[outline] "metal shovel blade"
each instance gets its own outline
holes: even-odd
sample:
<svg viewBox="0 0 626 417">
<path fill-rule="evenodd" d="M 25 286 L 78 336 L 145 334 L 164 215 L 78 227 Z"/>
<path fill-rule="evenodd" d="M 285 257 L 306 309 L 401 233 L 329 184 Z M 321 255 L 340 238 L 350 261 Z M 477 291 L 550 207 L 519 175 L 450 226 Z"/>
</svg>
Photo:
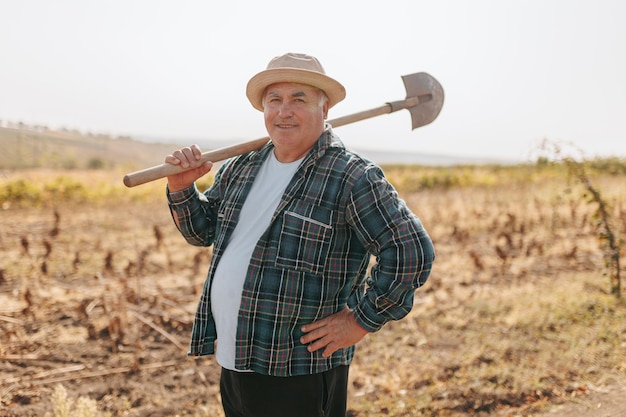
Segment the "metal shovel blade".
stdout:
<svg viewBox="0 0 626 417">
<path fill-rule="evenodd" d="M 434 77 L 424 72 L 420 72 L 403 76 L 402 77 L 407 94 L 407 99 L 414 97 L 419 99 L 418 105 L 407 108 L 411 112 L 412 128 L 413 129 L 429 124 L 437 118 L 442 108 L 444 100 L 444 93 L 441 85 Z"/>
</svg>

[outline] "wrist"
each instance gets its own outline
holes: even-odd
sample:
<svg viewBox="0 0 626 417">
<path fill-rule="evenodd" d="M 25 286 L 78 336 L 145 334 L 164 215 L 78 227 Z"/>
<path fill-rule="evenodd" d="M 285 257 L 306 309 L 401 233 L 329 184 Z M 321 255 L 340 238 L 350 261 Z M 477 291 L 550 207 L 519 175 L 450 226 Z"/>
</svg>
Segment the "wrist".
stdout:
<svg viewBox="0 0 626 417">
<path fill-rule="evenodd" d="M 171 193 L 178 192 L 186 189 L 189 188 L 194 185 L 194 183 L 188 184 L 184 184 L 172 182 L 168 182 L 167 187 L 168 191 Z"/>
</svg>

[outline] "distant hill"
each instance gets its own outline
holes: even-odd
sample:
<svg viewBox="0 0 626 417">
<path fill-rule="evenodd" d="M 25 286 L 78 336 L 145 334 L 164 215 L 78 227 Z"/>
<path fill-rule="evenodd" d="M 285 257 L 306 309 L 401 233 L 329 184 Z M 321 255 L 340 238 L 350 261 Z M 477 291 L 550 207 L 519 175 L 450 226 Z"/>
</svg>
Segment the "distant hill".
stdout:
<svg viewBox="0 0 626 417">
<path fill-rule="evenodd" d="M 136 140 L 129 137 L 110 137 L 106 135 L 96 135 L 67 130 L 57 131 L 44 129 L 38 130 L 31 128 L 14 128 L 0 127 L 0 169 L 49 168 L 83 169 L 87 168 L 104 169 L 116 167 L 141 168 L 161 163 L 166 155 L 175 149 L 177 145 L 161 143 L 149 143 Z"/>
<path fill-rule="evenodd" d="M 50 168 L 55 169 L 110 169 L 119 166 L 132 171 L 163 163 L 164 156 L 183 145 L 180 140 L 170 143 L 142 138 L 141 140 L 126 136 L 118 137 L 111 137 L 107 135 L 84 133 L 73 130 L 49 130 L 43 127 L 0 127 L 0 169 Z M 508 163 L 503 161 L 474 158 L 461 158 L 443 155 L 434 155 L 406 152 L 395 152 L 361 149 L 354 149 L 364 156 L 379 164 L 411 164 L 437 166 L 446 166 L 463 164 Z M 199 143 L 204 151 L 231 145 L 236 142 L 210 141 L 203 141 Z"/>
</svg>

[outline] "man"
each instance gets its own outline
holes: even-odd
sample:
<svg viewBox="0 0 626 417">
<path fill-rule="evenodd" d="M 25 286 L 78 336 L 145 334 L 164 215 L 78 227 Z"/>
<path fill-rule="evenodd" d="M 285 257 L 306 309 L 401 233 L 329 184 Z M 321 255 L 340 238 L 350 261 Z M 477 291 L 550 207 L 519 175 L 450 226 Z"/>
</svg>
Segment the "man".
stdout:
<svg viewBox="0 0 626 417">
<path fill-rule="evenodd" d="M 345 88 L 326 74 L 316 57 L 290 53 L 273 59 L 266 68 L 248 82 L 246 94 L 253 107 L 263 112 L 270 140 L 262 149 L 226 161 L 216 173 L 213 185 L 201 194 L 194 182 L 209 171 L 213 164 L 200 162 L 201 150 L 196 146 L 183 148 L 166 157 L 165 161 L 191 170 L 168 177 L 168 200 L 175 224 L 188 242 L 197 246 L 214 246 L 211 264 L 195 318 L 189 355 L 215 354 L 222 369 L 220 385 L 225 416 L 345 417 L 348 371 L 357 344 L 366 334 L 379 330 L 386 322 L 403 318 L 412 309 L 414 292 L 429 276 L 434 257 L 432 242 L 416 216 L 408 209 L 376 165 L 347 150 L 325 121 L 329 109 L 345 97 Z M 370 256 L 377 258 L 366 281 Z"/>
</svg>

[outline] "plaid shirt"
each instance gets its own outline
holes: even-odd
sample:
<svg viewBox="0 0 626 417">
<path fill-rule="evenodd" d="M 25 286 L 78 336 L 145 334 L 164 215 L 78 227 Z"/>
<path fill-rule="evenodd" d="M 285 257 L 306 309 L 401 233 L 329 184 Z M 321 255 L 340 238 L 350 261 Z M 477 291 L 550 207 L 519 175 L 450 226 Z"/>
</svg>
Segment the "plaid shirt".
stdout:
<svg viewBox="0 0 626 417">
<path fill-rule="evenodd" d="M 241 299 L 232 301 L 240 303 L 236 341 L 236 368 L 268 375 L 285 376 L 319 373 L 340 365 L 351 364 L 355 346 L 339 350 L 326 359 L 322 357 L 321 351 L 312 353 L 299 340 L 302 335 L 301 326 L 336 313 L 348 306 L 361 326 L 371 332 L 378 331 L 386 322 L 404 317 L 412 309 L 414 291 L 427 281 L 435 257 L 432 242 L 418 219 L 407 207 L 376 165 L 350 152 L 328 128 L 301 164 L 282 197 L 268 228 L 257 243 L 250 260 Z M 195 186 L 168 194 L 169 206 L 180 232 L 190 244 L 198 246 L 214 245 L 211 263 L 194 321 L 189 356 L 213 354 L 217 335 L 210 304 L 211 283 L 217 266 L 236 224 L 245 199 L 263 162 L 274 146 L 269 142 L 264 148 L 232 159 L 223 164 L 216 174 L 214 184 L 202 194 Z M 371 254 L 377 258 L 366 280 Z"/>
</svg>

